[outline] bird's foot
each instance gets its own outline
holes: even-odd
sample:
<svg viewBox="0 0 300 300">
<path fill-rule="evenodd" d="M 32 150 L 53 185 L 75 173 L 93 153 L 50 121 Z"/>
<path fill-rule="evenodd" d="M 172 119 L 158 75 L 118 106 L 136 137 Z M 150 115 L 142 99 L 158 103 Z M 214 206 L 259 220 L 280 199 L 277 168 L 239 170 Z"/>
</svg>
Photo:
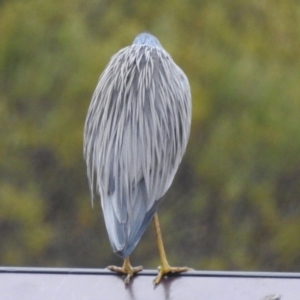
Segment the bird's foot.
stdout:
<svg viewBox="0 0 300 300">
<path fill-rule="evenodd" d="M 109 270 L 118 273 L 125 274 L 126 276 L 125 280 L 124 281 L 125 285 L 128 285 L 132 276 L 136 273 L 142 271 L 144 267 L 140 266 L 136 267 L 132 267 L 128 258 L 126 258 L 122 267 L 110 266 L 107 267 Z"/>
<path fill-rule="evenodd" d="M 163 266 L 159 266 L 158 269 L 158 273 L 157 277 L 156 277 L 153 282 L 156 286 L 161 280 L 163 276 L 170 274 L 174 274 L 183 272 L 192 271 L 193 269 L 186 267 L 171 267 L 170 265 L 167 265 Z"/>
</svg>

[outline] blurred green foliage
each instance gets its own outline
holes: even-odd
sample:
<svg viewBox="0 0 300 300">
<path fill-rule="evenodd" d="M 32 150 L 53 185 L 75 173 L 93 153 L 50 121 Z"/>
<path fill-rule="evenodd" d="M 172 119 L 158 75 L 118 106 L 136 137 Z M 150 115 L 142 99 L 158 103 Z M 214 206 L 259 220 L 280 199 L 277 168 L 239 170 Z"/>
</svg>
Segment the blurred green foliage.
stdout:
<svg viewBox="0 0 300 300">
<path fill-rule="evenodd" d="M 300 4 L 296 1 L 253 0 L 207 1 L 180 0 L 152 1 L 64 0 L 47 2 L 39 0 L 0 1 L 0 265 L 99 267 L 121 262 L 111 251 L 103 222 L 99 202 L 92 210 L 82 154 L 82 136 L 85 117 L 90 100 L 100 74 L 111 56 L 121 48 L 130 44 L 138 32 L 148 31 L 157 36 L 166 49 L 186 73 L 190 80 L 193 98 L 193 120 L 191 136 L 187 151 L 177 176 L 160 209 L 161 223 L 170 262 L 174 264 L 185 264 L 198 269 L 299 271 L 300 267 L 300 70 Z M 158 261 L 154 236 L 150 227 L 134 252 L 133 260 L 149 268 L 157 267 Z"/>
</svg>

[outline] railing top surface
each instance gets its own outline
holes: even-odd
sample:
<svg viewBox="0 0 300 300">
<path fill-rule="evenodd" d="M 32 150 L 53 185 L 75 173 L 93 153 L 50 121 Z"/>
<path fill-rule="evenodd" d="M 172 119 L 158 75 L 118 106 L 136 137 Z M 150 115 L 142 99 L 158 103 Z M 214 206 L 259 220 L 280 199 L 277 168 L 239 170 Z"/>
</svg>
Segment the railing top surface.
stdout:
<svg viewBox="0 0 300 300">
<path fill-rule="evenodd" d="M 284 272 L 262 272 L 192 271 L 176 276 L 165 277 L 159 285 L 154 287 L 152 282 L 157 272 L 153 270 L 144 270 L 132 279 L 129 285 L 125 287 L 122 276 L 117 275 L 105 269 L 58 268 L 0 267 L 0 291 L 1 299 L 28 299 L 32 300 L 39 299 L 53 299 L 57 300 L 64 299 L 116 299 L 120 300 L 135 299 L 169 299 L 173 299 L 240 300 L 300 300 L 300 273 Z"/>
</svg>

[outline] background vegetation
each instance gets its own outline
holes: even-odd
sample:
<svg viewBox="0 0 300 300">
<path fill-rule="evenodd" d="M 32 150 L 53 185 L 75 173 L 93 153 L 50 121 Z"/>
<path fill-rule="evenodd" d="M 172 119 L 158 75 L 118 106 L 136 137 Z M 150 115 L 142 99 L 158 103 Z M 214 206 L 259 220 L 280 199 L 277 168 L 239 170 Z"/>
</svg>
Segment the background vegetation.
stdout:
<svg viewBox="0 0 300 300">
<path fill-rule="evenodd" d="M 82 134 L 86 112 L 99 76 L 111 56 L 121 48 L 130 45 L 138 32 L 148 31 L 157 36 L 166 49 L 189 77 L 193 96 L 193 125 L 188 149 L 176 178 L 160 209 L 160 214 L 166 246 L 171 264 L 188 265 L 196 269 L 300 271 L 300 100 L 300 5 L 298 1 L 256 0 L 207 1 L 179 0 L 152 1 L 64 0 L 43 1 L 35 0 L 1 0 L 0 6 L 0 265 L 15 266 L 102 267 L 110 264 L 121 264 L 120 259 L 112 253 L 102 219 L 99 203 L 92 210 L 82 154 Z M 151 226 L 132 255 L 133 263 L 142 264 L 147 268 L 157 268 L 158 256 Z"/>
</svg>

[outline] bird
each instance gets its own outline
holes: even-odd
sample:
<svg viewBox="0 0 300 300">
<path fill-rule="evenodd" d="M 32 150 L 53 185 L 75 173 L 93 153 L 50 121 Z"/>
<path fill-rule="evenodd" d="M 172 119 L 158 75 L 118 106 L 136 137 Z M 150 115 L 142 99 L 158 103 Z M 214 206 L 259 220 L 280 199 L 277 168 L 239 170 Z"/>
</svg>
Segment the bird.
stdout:
<svg viewBox="0 0 300 300">
<path fill-rule="evenodd" d="M 189 267 L 171 267 L 167 260 L 161 234 L 157 211 L 164 195 L 171 185 L 185 151 L 190 134 L 192 105 L 190 85 L 187 76 L 174 61 L 155 36 L 145 31 L 136 36 L 132 44 L 120 50 L 113 55 L 100 77 L 90 103 L 87 114 L 84 127 L 84 157 L 87 167 L 87 175 L 92 199 L 99 194 L 109 240 L 113 251 L 123 259 L 123 267 L 109 266 L 109 270 L 126 275 L 125 284 L 129 283 L 132 276 L 142 270 L 142 266 L 134 267 L 130 264 L 129 256 L 137 245 L 149 224 L 153 220 L 155 228 L 161 265 L 158 269 L 158 274 L 154 281 L 156 286 L 166 274 L 190 271 Z"/>
</svg>

